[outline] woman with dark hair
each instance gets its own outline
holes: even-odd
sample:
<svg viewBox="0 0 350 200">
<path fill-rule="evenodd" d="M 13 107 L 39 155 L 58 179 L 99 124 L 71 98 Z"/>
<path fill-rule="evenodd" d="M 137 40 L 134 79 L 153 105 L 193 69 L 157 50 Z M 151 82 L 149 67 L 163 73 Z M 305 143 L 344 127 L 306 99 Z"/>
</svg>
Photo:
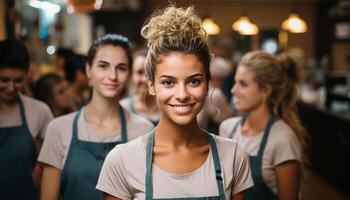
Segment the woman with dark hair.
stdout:
<svg viewBox="0 0 350 200">
<path fill-rule="evenodd" d="M 143 27 L 141 33 L 143 37 L 147 39 L 149 50 L 146 60 L 145 70 L 150 94 L 154 96 L 161 112 L 161 117 L 157 127 L 147 135 L 126 144 L 114 148 L 108 155 L 104 164 L 96 187 L 105 193 L 105 200 L 120 199 L 144 199 L 148 200 L 155 199 L 232 199 L 239 200 L 243 199 L 244 190 L 254 185 L 250 175 L 249 161 L 243 150 L 233 141 L 206 132 L 199 128 L 196 117 L 204 105 L 209 85 L 210 73 L 209 69 L 210 55 L 207 43 L 207 35 L 201 24 L 200 18 L 195 14 L 192 7 L 184 9 L 171 6 L 161 12 L 155 14 Z"/>
<path fill-rule="evenodd" d="M 68 89 L 68 83 L 62 78 L 56 74 L 48 74 L 41 77 L 37 82 L 34 91 L 34 96 L 35 98 L 44 102 L 48 105 L 53 113 L 54 117 L 56 117 L 73 112 L 76 108 L 74 104 L 73 96 Z"/>
<path fill-rule="evenodd" d="M 53 119 L 52 114 L 48 106 L 44 103 L 22 94 L 29 67 L 29 54 L 25 46 L 16 40 L 10 39 L 0 41 L 0 199 L 20 200 L 25 199 L 33 200 L 39 198 L 38 191 L 34 182 L 33 177 L 40 177 L 40 170 L 34 170 L 37 154 L 43 140 L 48 123 Z"/>
<path fill-rule="evenodd" d="M 119 144 L 124 143 L 146 133 L 152 129 L 153 125 L 145 119 L 128 112 L 119 105 L 120 96 L 127 84 L 131 69 L 132 61 L 130 46 L 127 38 L 120 35 L 109 34 L 95 40 L 89 50 L 87 60 L 86 69 L 86 73 L 89 78 L 92 89 L 92 97 L 89 103 L 77 112 L 62 116 L 52 121 L 49 126 L 47 132 L 47 136 L 45 140 L 38 160 L 44 164 L 44 168 L 41 189 L 41 200 L 55 199 L 74 200 L 84 199 L 85 200 L 98 200 L 103 198 L 102 192 L 95 189 L 95 187 L 102 164 L 108 152 L 114 147 Z"/>
</svg>

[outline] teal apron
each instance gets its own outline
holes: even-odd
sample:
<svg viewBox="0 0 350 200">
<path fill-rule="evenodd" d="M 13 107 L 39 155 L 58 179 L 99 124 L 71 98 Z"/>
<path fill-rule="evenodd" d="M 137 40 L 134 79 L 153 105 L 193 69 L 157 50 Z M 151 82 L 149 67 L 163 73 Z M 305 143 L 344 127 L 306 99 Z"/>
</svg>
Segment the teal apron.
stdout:
<svg viewBox="0 0 350 200">
<path fill-rule="evenodd" d="M 73 134 L 66 161 L 62 171 L 61 180 L 61 193 L 64 200 L 103 200 L 103 193 L 95 188 L 96 186 L 101 168 L 106 156 L 116 145 L 127 142 L 127 132 L 125 115 L 123 109 L 119 106 L 121 123 L 121 141 L 105 143 L 82 141 L 78 139 L 78 120 L 81 113 L 81 110 L 75 115 L 73 123 Z"/>
<path fill-rule="evenodd" d="M 203 197 L 197 197 L 175 198 L 171 198 L 173 197 L 165 198 L 158 198 L 158 200 L 163 200 L 161 199 L 168 200 L 174 199 L 184 200 L 188 199 L 189 200 L 203 199 L 204 200 L 206 199 L 211 200 L 225 200 L 225 196 L 223 184 L 223 180 L 221 174 L 221 166 L 218 152 L 216 144 L 214 140 L 213 136 L 208 133 L 206 133 L 211 149 L 212 155 L 214 162 L 216 177 L 217 185 L 219 193 L 219 196 Z M 145 181 L 146 187 L 145 185 L 146 190 L 145 192 L 146 200 L 152 200 L 153 198 L 153 193 L 152 172 L 153 151 L 154 139 L 154 130 L 149 136 L 148 138 L 146 152 L 146 172 Z"/>
<path fill-rule="evenodd" d="M 135 100 L 133 96 L 130 96 L 129 98 L 128 96 L 129 102 L 130 111 L 135 114 L 138 114 L 135 107 Z M 157 125 L 159 121 L 155 120 L 148 119 L 154 126 L 158 126 Z"/>
<path fill-rule="evenodd" d="M 33 182 L 32 175 L 33 169 L 36 163 L 36 151 L 35 142 L 31 134 L 27 124 L 24 107 L 21 98 L 17 95 L 17 100 L 19 107 L 22 124 L 18 126 L 10 127 L 0 127 L 0 192 L 0 200 L 21 200 L 38 199 L 38 191 Z"/>
<path fill-rule="evenodd" d="M 271 191 L 265 183 L 262 176 L 262 160 L 264 151 L 270 131 L 270 130 L 272 126 L 275 121 L 275 116 L 271 115 L 264 133 L 259 149 L 257 156 L 249 156 L 253 180 L 254 180 L 254 187 L 248 189 L 245 193 L 245 200 L 257 200 L 255 199 L 264 200 L 277 200 L 277 196 Z M 248 115 L 243 115 L 242 120 L 235 125 L 231 133 L 230 132 L 229 138 L 233 138 L 234 133 L 236 132 L 237 128 L 240 123 L 243 125 L 244 122 L 247 116 Z"/>
</svg>

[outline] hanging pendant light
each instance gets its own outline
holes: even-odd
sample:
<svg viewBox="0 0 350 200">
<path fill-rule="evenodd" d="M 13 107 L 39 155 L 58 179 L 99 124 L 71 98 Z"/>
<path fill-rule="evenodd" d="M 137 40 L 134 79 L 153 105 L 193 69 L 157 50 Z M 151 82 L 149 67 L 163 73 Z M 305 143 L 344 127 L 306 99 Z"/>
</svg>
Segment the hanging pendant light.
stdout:
<svg viewBox="0 0 350 200">
<path fill-rule="evenodd" d="M 202 23 L 203 25 L 203 27 L 206 31 L 208 35 L 215 35 L 219 34 L 220 30 L 219 26 L 210 18 L 205 18 Z"/>
<path fill-rule="evenodd" d="M 259 30 L 257 26 L 251 22 L 250 22 L 249 18 L 245 16 L 241 16 L 234 24 L 233 22 L 232 28 L 234 31 L 238 31 L 241 35 L 254 35 L 258 34 Z"/>
<path fill-rule="evenodd" d="M 295 13 L 291 13 L 288 18 L 282 24 L 282 28 L 291 32 L 292 33 L 303 33 L 307 32 L 307 25 L 305 21 L 299 17 L 299 15 Z"/>
</svg>

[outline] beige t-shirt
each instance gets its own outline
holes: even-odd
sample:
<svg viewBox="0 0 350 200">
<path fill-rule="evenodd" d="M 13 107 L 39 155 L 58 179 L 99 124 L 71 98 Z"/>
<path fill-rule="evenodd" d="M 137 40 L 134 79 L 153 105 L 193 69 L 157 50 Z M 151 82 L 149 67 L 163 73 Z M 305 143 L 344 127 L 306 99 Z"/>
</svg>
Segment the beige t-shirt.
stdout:
<svg viewBox="0 0 350 200">
<path fill-rule="evenodd" d="M 233 109 L 227 100 L 222 91 L 218 88 L 216 88 L 210 87 L 206 100 L 205 104 L 203 108 L 197 117 L 197 121 L 200 128 L 207 129 L 208 124 L 210 119 L 214 121 L 219 124 L 220 123 L 226 119 L 232 116 L 233 110 Z"/>
<path fill-rule="evenodd" d="M 19 95 L 22 100 L 25 112 L 26 119 L 29 130 L 33 138 L 44 138 L 47 127 L 49 123 L 53 118 L 53 116 L 49 108 L 45 103 L 24 95 Z M 10 113 L 0 113 L 0 127 L 10 127 L 17 126 L 22 124 L 22 120 L 21 118 L 19 105 Z"/>
<path fill-rule="evenodd" d="M 62 170 L 67 156 L 72 137 L 72 133 L 73 119 L 77 112 L 75 112 L 70 114 L 59 117 L 55 119 L 49 124 L 46 137 L 44 141 L 43 145 L 38 158 L 39 161 L 57 168 Z M 103 143 L 119 141 L 121 138 L 120 129 L 118 132 L 109 134 L 100 134 L 88 128 L 85 120 L 84 113 L 84 107 L 78 121 L 78 139 L 84 141 L 99 142 Z M 149 132 L 149 131 L 153 129 L 153 124 L 144 118 L 130 113 L 130 116 L 127 120 L 127 137 L 128 141 L 130 141 Z"/>
<path fill-rule="evenodd" d="M 141 137 L 129 143 L 117 146 L 108 154 L 102 168 L 96 188 L 104 192 L 112 195 L 124 200 L 132 199 L 145 200 L 145 184 L 146 162 L 146 149 Z M 181 197 L 191 197 L 218 196 L 219 192 L 217 186 L 214 163 L 210 149 L 208 157 L 202 166 L 190 173 L 186 174 L 173 174 L 163 171 L 154 164 L 152 168 L 153 184 L 153 190 L 154 198 Z M 233 141 L 222 137 L 214 136 L 218 150 L 221 164 L 224 189 L 226 195 L 226 199 L 231 199 L 232 196 L 252 186 L 253 186 L 248 158 L 245 152 Z"/>
<path fill-rule="evenodd" d="M 277 165 L 287 161 L 294 160 L 301 161 L 301 145 L 295 133 L 288 124 L 287 124 L 282 120 L 277 120 L 271 128 L 269 136 L 266 145 L 262 160 L 262 173 L 263 179 L 267 186 L 277 195 L 276 177 L 274 169 Z M 234 134 L 233 139 L 251 156 L 257 156 L 260 145 L 262 139 L 263 133 L 252 136 L 245 136 L 241 134 L 241 124 L 239 124 Z M 235 125 L 241 121 L 241 117 L 235 117 L 225 120 L 220 126 L 219 131 L 219 135 L 225 137 L 229 137 Z"/>
</svg>

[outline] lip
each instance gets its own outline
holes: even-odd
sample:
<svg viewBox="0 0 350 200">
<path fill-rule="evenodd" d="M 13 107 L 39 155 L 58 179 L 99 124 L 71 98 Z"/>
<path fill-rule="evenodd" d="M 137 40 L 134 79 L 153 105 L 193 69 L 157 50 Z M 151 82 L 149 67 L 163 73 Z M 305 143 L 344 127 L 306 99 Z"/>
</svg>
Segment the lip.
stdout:
<svg viewBox="0 0 350 200">
<path fill-rule="evenodd" d="M 119 85 L 113 84 L 103 84 L 104 87 L 108 89 L 116 89 L 118 86 Z"/>
<path fill-rule="evenodd" d="M 192 110 L 195 104 L 196 103 L 188 103 L 186 104 L 168 104 L 176 114 L 183 115 L 185 115 L 191 113 Z"/>
</svg>

